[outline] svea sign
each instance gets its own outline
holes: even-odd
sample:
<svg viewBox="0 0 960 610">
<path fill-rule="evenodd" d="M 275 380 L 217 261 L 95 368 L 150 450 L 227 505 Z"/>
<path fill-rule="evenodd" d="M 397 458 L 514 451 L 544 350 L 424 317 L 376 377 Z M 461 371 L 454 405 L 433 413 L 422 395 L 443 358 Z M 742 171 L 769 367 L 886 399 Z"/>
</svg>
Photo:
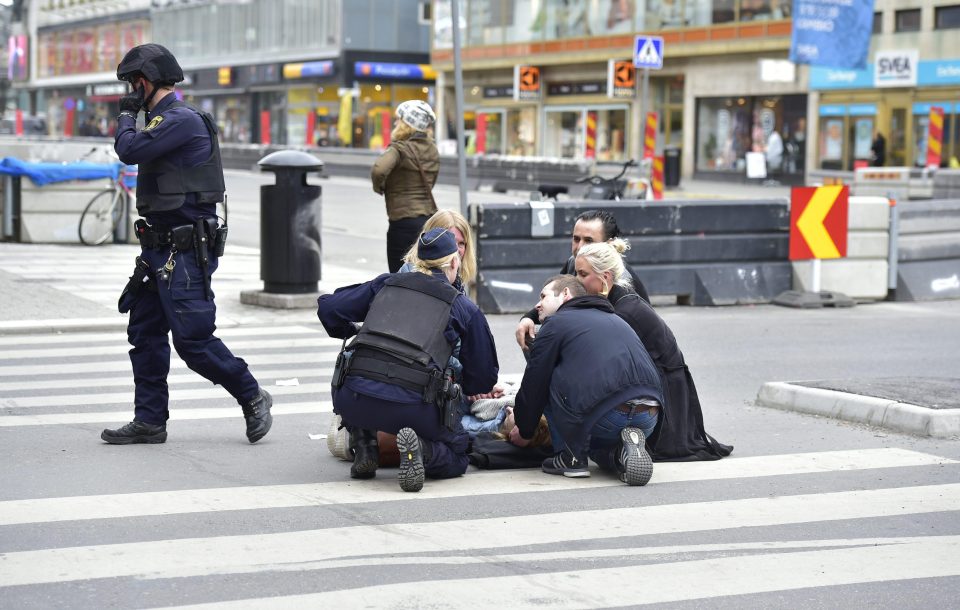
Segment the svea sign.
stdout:
<svg viewBox="0 0 960 610">
<path fill-rule="evenodd" d="M 917 50 L 896 50 L 894 51 L 877 51 L 874 62 L 874 87 L 916 87 L 919 61 Z"/>
</svg>

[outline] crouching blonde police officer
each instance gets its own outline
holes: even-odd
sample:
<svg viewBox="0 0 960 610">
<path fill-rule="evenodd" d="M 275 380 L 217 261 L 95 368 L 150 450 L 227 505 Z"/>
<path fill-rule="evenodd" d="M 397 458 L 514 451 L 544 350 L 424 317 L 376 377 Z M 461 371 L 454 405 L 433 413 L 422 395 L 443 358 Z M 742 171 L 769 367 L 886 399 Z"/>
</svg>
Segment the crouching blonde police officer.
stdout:
<svg viewBox="0 0 960 610">
<path fill-rule="evenodd" d="M 330 336 L 345 340 L 356 335 L 339 357 L 333 380 L 333 404 L 350 433 L 350 447 L 355 453 L 350 477 L 359 479 L 374 478 L 378 464 L 377 430 L 396 434 L 400 456 L 399 485 L 405 491 L 420 491 L 425 478 L 455 478 L 466 472 L 468 435 L 459 425 L 460 388 L 450 383 L 444 368 L 459 337 L 460 343 L 459 359 L 462 364 L 462 392 L 468 395 L 489 392 L 497 381 L 498 367 L 495 345 L 486 320 L 476 305 L 452 286 L 461 265 L 454 235 L 447 229 L 437 228 L 420 235 L 414 273 L 384 274 L 367 283 L 345 287 L 318 299 L 318 317 Z M 356 322 L 364 322 L 358 334 Z"/>
<path fill-rule="evenodd" d="M 215 308 L 210 282 L 226 239 L 226 227 L 218 227 L 215 204 L 224 200 L 224 182 L 216 128 L 210 116 L 176 99 L 173 86 L 184 79 L 179 63 L 167 49 L 154 43 L 131 48 L 117 68 L 117 78 L 130 84 L 133 91 L 122 97 L 114 148 L 123 163 L 140 165 L 136 192 L 138 213 L 143 217 L 134 224 L 142 247 L 135 271 L 119 302 L 120 313 L 130 312 L 127 332 L 135 384 L 134 421 L 116 430 L 104 430 L 100 438 L 110 444 L 163 443 L 167 438 L 168 400 L 167 378 L 170 365 L 168 334 L 172 332 L 173 345 L 188 367 L 214 383 L 223 386 L 241 405 L 250 444 L 266 435 L 272 424 L 270 395 L 260 387 L 243 360 L 234 356 L 214 334 Z M 135 128 L 139 110 L 146 110 L 146 126 L 140 132 Z"/>
</svg>

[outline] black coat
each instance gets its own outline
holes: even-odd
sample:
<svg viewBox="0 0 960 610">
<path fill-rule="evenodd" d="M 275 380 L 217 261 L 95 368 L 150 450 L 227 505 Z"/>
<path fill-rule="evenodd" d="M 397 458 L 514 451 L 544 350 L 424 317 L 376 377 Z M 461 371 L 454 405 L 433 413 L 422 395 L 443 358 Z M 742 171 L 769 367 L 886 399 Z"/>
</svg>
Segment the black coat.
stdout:
<svg viewBox="0 0 960 610">
<path fill-rule="evenodd" d="M 637 336 L 623 319 L 617 316 L 608 300 L 598 296 L 581 296 L 569 300 L 544 322 L 530 351 L 530 355 L 516 399 L 514 414 L 521 436 L 531 439 L 546 405 L 550 405 L 549 423 L 575 455 L 580 456 L 585 453 L 590 430 L 599 418 L 618 405 L 632 399 L 649 398 L 662 402 L 661 380 L 655 365 Z"/>
<path fill-rule="evenodd" d="M 731 454 L 733 447 L 719 443 L 705 432 L 702 410 L 694 382 L 674 335 L 667 325 L 648 303 L 623 287 L 615 285 L 607 296 L 618 315 L 625 320 L 636 333 L 652 358 L 661 377 L 665 400 L 658 423 L 648 442 L 651 456 L 656 461 L 681 461 L 716 460 Z"/>
</svg>

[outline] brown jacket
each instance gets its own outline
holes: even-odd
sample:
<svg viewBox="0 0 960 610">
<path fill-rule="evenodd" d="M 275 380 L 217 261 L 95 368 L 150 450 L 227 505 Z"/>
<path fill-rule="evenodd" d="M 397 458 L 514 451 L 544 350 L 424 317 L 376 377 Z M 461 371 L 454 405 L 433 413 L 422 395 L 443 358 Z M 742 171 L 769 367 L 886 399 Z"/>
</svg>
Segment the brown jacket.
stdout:
<svg viewBox="0 0 960 610">
<path fill-rule="evenodd" d="M 371 173 L 373 191 L 384 195 L 389 221 L 420 216 L 431 215 L 436 212 L 437 208 L 432 195 L 432 188 L 436 182 L 440 167 L 438 150 L 432 139 L 425 135 L 417 134 L 406 140 L 392 142 L 374 164 Z M 417 158 L 422 172 L 418 169 Z"/>
</svg>

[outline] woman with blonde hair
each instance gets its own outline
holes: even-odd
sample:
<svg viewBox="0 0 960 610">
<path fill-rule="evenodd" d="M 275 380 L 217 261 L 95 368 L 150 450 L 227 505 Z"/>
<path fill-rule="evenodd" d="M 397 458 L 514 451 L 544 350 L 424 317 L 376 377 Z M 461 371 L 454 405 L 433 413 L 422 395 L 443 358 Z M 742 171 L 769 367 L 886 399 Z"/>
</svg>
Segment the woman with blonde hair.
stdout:
<svg viewBox="0 0 960 610">
<path fill-rule="evenodd" d="M 458 212 L 451 210 L 439 210 L 430 217 L 423 226 L 423 232 L 436 228 L 447 229 L 452 232 L 457 241 L 458 253 L 461 259 L 459 282 L 454 285 L 464 293 L 466 288 L 476 277 L 477 266 L 475 241 L 469 224 L 465 217 Z M 412 270 L 417 261 L 417 247 L 414 242 L 404 257 L 404 266 L 400 268 L 400 272 Z"/>
<path fill-rule="evenodd" d="M 434 112 L 426 102 L 419 100 L 408 100 L 397 106 L 395 126 L 391 134 L 391 143 L 374 164 L 371 171 L 372 186 L 375 192 L 384 196 L 389 220 L 387 236 L 387 255 L 389 271 L 394 274 L 402 267 L 404 254 L 421 233 L 425 222 L 437 209 L 432 193 L 440 169 L 439 154 L 435 143 L 429 132 L 436 120 Z"/>
<path fill-rule="evenodd" d="M 655 430 L 647 438 L 648 450 L 654 461 L 676 461 L 717 460 L 730 454 L 734 447 L 721 444 L 705 432 L 702 410 L 695 385 L 675 337 L 665 322 L 654 310 L 650 304 L 630 289 L 630 280 L 624 270 L 623 254 L 625 249 L 617 243 L 600 242 L 583 246 L 578 251 L 575 262 L 576 276 L 589 294 L 605 296 L 613 306 L 617 314 L 627 322 L 642 341 L 659 372 L 665 400 Z"/>
</svg>

